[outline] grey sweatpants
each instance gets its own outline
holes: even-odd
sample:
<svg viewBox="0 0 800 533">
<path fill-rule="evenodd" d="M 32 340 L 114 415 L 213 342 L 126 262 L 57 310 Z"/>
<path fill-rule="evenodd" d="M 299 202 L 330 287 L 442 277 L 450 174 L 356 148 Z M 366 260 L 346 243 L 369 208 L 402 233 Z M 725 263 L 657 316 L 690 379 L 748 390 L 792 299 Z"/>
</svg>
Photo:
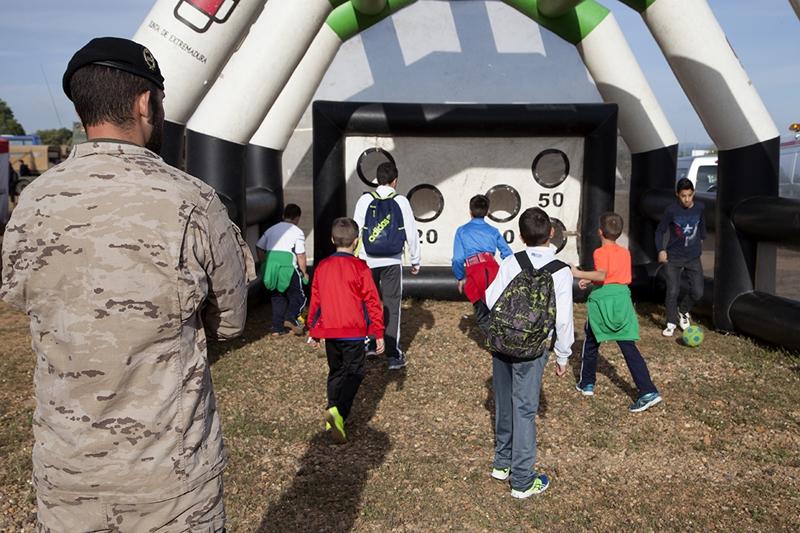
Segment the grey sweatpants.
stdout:
<svg viewBox="0 0 800 533">
<path fill-rule="evenodd" d="M 548 357 L 547 352 L 543 356 L 531 361 L 509 363 L 496 356 L 493 357 L 493 385 L 496 411 L 495 428 L 496 437 L 494 467 L 500 469 L 511 468 L 511 485 L 513 489 L 522 490 L 528 489 L 536 476 L 534 469 L 537 449 L 536 442 L 536 414 L 538 410 L 543 373 Z"/>
</svg>

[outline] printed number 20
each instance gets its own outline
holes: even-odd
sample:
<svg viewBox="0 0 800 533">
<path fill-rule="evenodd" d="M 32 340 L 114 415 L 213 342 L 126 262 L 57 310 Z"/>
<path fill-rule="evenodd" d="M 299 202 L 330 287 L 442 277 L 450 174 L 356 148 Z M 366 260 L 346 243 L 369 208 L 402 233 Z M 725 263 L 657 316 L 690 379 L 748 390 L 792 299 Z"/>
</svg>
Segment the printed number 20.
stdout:
<svg viewBox="0 0 800 533">
<path fill-rule="evenodd" d="M 543 208 L 547 207 L 551 204 L 556 207 L 561 207 L 563 204 L 563 193 L 556 192 L 551 194 L 549 193 L 540 193 L 538 205 Z"/>
<path fill-rule="evenodd" d="M 438 234 L 436 230 L 430 228 L 425 234 L 425 240 L 430 244 L 435 244 L 438 240 Z M 420 239 L 420 243 L 423 243 L 423 234 L 422 230 L 418 229 L 418 234 Z"/>
</svg>

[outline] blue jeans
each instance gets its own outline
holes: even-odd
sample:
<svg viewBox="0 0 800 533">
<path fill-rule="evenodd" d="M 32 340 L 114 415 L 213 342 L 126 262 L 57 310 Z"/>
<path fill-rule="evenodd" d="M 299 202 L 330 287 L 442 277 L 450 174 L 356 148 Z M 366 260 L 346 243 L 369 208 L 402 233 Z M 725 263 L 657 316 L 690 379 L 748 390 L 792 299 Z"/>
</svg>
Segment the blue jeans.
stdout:
<svg viewBox="0 0 800 533">
<path fill-rule="evenodd" d="M 306 299 L 299 271 L 295 270 L 293 274 L 289 285 L 285 292 L 274 291 L 270 291 L 272 311 L 272 332 L 280 333 L 285 331 L 284 321 L 289 321 L 295 323 L 306 304 Z"/>
<path fill-rule="evenodd" d="M 533 468 L 536 458 L 536 414 L 538 409 L 543 372 L 548 358 L 547 354 L 531 361 L 509 363 L 496 356 L 493 357 L 493 385 L 496 411 L 495 424 L 495 449 L 494 468 L 511 468 L 511 487 L 518 490 L 526 490 L 533 483 L 536 473 Z"/>
<path fill-rule="evenodd" d="M 667 284 L 665 303 L 667 322 L 678 325 L 679 321 L 678 313 L 686 313 L 690 312 L 695 303 L 702 298 L 704 289 L 704 275 L 700 257 L 689 259 L 670 259 L 665 266 L 665 272 Z M 689 285 L 689 291 L 685 292 L 679 302 L 679 296 L 681 292 L 681 277 L 685 271 Z"/>
</svg>

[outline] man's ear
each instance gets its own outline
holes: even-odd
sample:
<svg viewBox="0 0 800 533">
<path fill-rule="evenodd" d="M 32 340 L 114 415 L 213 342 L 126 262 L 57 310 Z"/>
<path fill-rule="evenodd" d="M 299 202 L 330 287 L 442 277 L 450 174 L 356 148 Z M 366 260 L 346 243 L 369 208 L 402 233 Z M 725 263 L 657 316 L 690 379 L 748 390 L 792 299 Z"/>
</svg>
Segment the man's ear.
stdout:
<svg viewBox="0 0 800 533">
<path fill-rule="evenodd" d="M 552 239 L 554 236 L 555 232 L 555 228 L 551 225 L 551 231 L 550 229 L 549 239 Z"/>
<path fill-rule="evenodd" d="M 151 91 L 145 91 L 136 97 L 134 107 L 135 118 L 143 117 L 144 118 L 149 118 L 152 112 L 150 103 L 151 95 Z"/>
</svg>

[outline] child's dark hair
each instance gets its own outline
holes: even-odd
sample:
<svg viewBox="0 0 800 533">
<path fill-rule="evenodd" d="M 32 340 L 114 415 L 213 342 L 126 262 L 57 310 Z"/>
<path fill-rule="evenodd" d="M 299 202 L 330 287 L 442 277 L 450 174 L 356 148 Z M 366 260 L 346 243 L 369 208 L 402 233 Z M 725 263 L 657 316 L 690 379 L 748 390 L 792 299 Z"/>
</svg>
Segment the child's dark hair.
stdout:
<svg viewBox="0 0 800 533">
<path fill-rule="evenodd" d="M 331 234 L 334 245 L 338 248 L 345 248 L 351 246 L 358 236 L 358 227 L 356 223 L 353 219 L 346 217 L 339 217 L 334 220 L 332 224 Z"/>
<path fill-rule="evenodd" d="M 391 162 L 386 162 L 379 164 L 376 170 L 376 178 L 379 185 L 388 185 L 398 177 L 398 172 L 397 168 L 395 164 Z"/>
<path fill-rule="evenodd" d="M 676 187 L 676 193 L 679 193 L 684 190 L 689 190 L 694 191 L 695 189 L 694 185 L 689 178 L 682 178 L 677 181 Z"/>
<path fill-rule="evenodd" d="M 470 211 L 471 216 L 475 218 L 481 218 L 485 217 L 488 213 L 489 207 L 489 201 L 486 195 L 479 194 L 474 196 L 470 199 L 469 205 Z"/>
<path fill-rule="evenodd" d="M 537 246 L 545 244 L 549 240 L 552 227 L 551 219 L 541 208 L 536 207 L 526 209 L 519 218 L 519 226 L 520 236 L 527 246 Z"/>
<path fill-rule="evenodd" d="M 600 217 L 600 230 L 605 238 L 614 241 L 618 239 L 622 233 L 624 225 L 622 217 L 618 214 L 614 212 L 605 212 Z"/>
<path fill-rule="evenodd" d="M 285 206 L 283 214 L 283 220 L 294 220 L 300 218 L 301 214 L 301 210 L 299 206 L 295 204 L 291 203 Z"/>
</svg>

